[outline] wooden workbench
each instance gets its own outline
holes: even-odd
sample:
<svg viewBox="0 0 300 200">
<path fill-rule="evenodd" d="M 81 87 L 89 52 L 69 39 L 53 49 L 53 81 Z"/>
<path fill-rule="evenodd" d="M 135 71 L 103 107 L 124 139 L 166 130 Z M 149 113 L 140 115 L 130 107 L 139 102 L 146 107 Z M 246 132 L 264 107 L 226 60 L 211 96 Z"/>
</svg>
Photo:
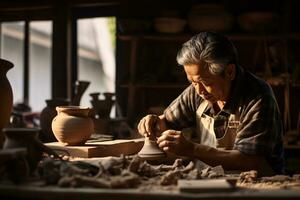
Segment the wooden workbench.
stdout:
<svg viewBox="0 0 300 200">
<path fill-rule="evenodd" d="M 289 190 L 256 190 L 240 189 L 230 192 L 195 193 L 182 193 L 178 191 L 147 191 L 136 189 L 107 189 L 85 188 L 59 188 L 55 186 L 39 187 L 35 186 L 2 184 L 0 182 L 0 194 L 1 200 L 8 199 L 53 199 L 58 200 L 62 199 L 67 200 L 106 200 L 132 199 L 143 200 L 161 200 L 170 199 L 174 200 L 179 199 L 183 200 L 186 199 L 223 199 L 245 200 L 256 199 L 254 200 L 263 199 L 300 199 L 300 192 Z"/>
</svg>

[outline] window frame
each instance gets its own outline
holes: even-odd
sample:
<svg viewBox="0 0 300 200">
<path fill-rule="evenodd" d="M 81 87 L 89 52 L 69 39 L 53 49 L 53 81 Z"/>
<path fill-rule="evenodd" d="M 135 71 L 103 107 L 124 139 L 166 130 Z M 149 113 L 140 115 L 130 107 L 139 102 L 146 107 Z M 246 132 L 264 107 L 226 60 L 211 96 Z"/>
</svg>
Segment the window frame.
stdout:
<svg viewBox="0 0 300 200">
<path fill-rule="evenodd" d="M 24 22 L 24 40 L 23 61 L 24 65 L 23 80 L 23 103 L 27 104 L 28 106 L 29 102 L 29 62 L 30 62 L 29 58 L 30 54 L 29 55 L 30 49 L 30 22 L 37 21 L 52 21 L 53 23 L 53 19 L 51 15 L 52 11 L 51 7 L 50 7 L 46 5 L 44 6 L 34 6 L 30 8 L 28 7 L 22 7 L 10 8 L 4 7 L 0 10 L 1 14 L 0 21 L 0 35 L 2 35 L 2 25 L 3 23 L 14 22 L 19 21 Z M 1 45 L 2 41 L 0 41 Z"/>
<path fill-rule="evenodd" d="M 71 4 L 63 1 L 61 2 L 46 3 L 44 6 L 42 3 L 38 4 L 29 3 L 25 5 L 23 4 L 18 4 L 10 3 L 4 4 L 0 3 L 0 10 L 1 14 L 0 19 L 0 24 L 6 22 L 21 21 L 25 21 L 24 34 L 24 56 L 23 60 L 24 64 L 24 88 L 23 99 L 24 103 L 29 103 L 29 62 L 30 22 L 47 20 L 52 21 L 52 35 L 53 33 L 52 42 L 52 73 L 51 82 L 52 89 L 51 94 L 51 98 L 67 98 L 71 99 L 74 95 L 74 91 L 72 87 L 75 83 L 77 79 L 78 70 L 77 33 L 77 20 L 83 18 L 105 17 L 112 16 L 118 18 L 117 14 L 118 10 L 118 3 L 113 2 L 111 3 L 96 3 L 92 4 L 88 3 L 77 3 Z M 58 61 L 63 57 L 54 52 L 62 46 L 58 46 L 59 41 L 57 41 L 61 34 L 62 25 L 60 23 L 64 20 L 68 23 L 63 26 L 67 26 L 62 32 L 65 39 L 68 40 L 61 51 L 66 55 L 63 61 Z M 57 77 L 57 73 L 62 74 Z M 0 29 L 0 35 L 2 32 L 1 27 Z M 65 68 L 61 68 L 62 65 Z"/>
</svg>

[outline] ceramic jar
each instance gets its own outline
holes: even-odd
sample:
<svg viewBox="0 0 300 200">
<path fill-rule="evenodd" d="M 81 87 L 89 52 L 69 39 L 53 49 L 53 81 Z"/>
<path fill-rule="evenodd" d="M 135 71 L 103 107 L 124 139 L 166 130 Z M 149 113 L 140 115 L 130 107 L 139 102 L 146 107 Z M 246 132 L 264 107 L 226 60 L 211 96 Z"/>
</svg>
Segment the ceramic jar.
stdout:
<svg viewBox="0 0 300 200">
<path fill-rule="evenodd" d="M 7 149 L 24 148 L 27 150 L 27 154 L 26 159 L 29 165 L 30 173 L 32 173 L 36 168 L 42 156 L 43 149 L 41 149 L 41 145 L 42 145 L 38 139 L 38 136 L 40 129 L 34 128 L 6 128 L 2 130 L 5 133 L 6 139 L 3 146 L 3 149 Z"/>
<path fill-rule="evenodd" d="M 57 112 L 57 116 L 53 119 L 52 124 L 52 130 L 57 140 L 61 143 L 65 145 L 81 145 L 85 143 L 89 139 L 91 135 L 94 131 L 94 125 L 92 120 L 89 116 L 90 108 L 86 107 L 76 106 L 60 106 L 56 108 Z"/>
<path fill-rule="evenodd" d="M 53 118 L 57 115 L 56 107 L 59 106 L 65 106 L 69 105 L 69 101 L 65 99 L 47 99 L 49 100 L 45 100 L 46 104 L 46 107 L 41 111 L 40 118 L 40 122 L 41 130 L 40 139 L 44 142 L 52 142 L 57 141 L 52 131 L 51 125 L 52 123 Z"/>
<path fill-rule="evenodd" d="M 93 107 L 94 111 L 97 116 L 97 118 L 105 119 L 109 119 L 112 107 L 115 102 L 115 100 L 113 100 L 114 94 L 115 93 L 105 92 L 103 94 L 105 98 L 103 99 L 99 99 L 99 97 L 100 93 L 91 93 L 90 95 L 92 98 L 92 100 L 90 101 Z"/>
<path fill-rule="evenodd" d="M 2 147 L 4 139 L 4 135 L 2 131 L 3 128 L 8 124 L 12 109 L 13 99 L 12 89 L 10 84 L 6 76 L 7 71 L 13 67 L 13 65 L 11 62 L 1 59 L 0 60 L 0 97 L 1 95 L 0 102 L 0 148 Z"/>
</svg>

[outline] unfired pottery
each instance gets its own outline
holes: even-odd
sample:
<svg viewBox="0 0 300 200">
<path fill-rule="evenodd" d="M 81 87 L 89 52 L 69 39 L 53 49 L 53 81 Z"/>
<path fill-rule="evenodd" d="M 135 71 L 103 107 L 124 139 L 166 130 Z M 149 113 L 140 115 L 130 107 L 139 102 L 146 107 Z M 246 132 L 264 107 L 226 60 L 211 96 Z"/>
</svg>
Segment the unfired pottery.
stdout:
<svg viewBox="0 0 300 200">
<path fill-rule="evenodd" d="M 160 149 L 157 144 L 155 140 L 151 140 L 149 137 L 145 137 L 144 145 L 140 152 L 138 154 L 139 157 L 144 159 L 147 160 L 154 160 L 164 158 L 166 156 L 165 152 Z"/>
<path fill-rule="evenodd" d="M 1 59 L 0 60 L 0 97 L 0 144 L 0 148 L 2 147 L 4 139 L 4 135 L 2 131 L 2 130 L 9 122 L 10 117 L 12 109 L 13 98 L 12 89 L 10 84 L 6 76 L 7 71 L 13 67 L 13 65 L 11 62 Z"/>
<path fill-rule="evenodd" d="M 45 101 L 47 106 L 41 111 L 40 118 L 40 124 L 42 131 L 41 129 L 40 139 L 44 142 L 52 142 L 57 141 L 52 131 L 51 125 L 52 123 L 53 118 L 57 115 L 56 107 L 59 106 L 67 106 L 69 103 L 69 101 L 65 99 L 49 99 Z"/>
<path fill-rule="evenodd" d="M 86 107 L 74 106 L 60 106 L 56 108 L 58 115 L 52 120 L 52 130 L 57 140 L 61 143 L 67 145 L 81 145 L 85 143 L 89 139 L 91 135 L 94 131 L 94 127 L 92 119 L 88 117 L 91 108 Z"/>
</svg>

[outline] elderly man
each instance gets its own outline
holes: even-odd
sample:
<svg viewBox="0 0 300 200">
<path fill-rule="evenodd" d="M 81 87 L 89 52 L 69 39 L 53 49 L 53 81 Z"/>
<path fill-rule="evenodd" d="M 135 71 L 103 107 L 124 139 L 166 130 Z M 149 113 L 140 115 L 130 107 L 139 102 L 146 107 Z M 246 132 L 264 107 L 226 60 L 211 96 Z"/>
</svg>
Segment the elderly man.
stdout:
<svg viewBox="0 0 300 200">
<path fill-rule="evenodd" d="M 159 147 L 168 152 L 181 156 L 199 159 L 211 165 L 221 165 L 226 169 L 236 169 L 240 170 L 261 169 L 264 163 L 276 173 L 284 173 L 283 146 L 283 128 L 278 106 L 271 88 L 266 82 L 241 68 L 238 63 L 236 50 L 232 43 L 225 37 L 216 33 L 208 32 L 202 32 L 183 44 L 177 56 L 177 62 L 183 66 L 188 80 L 191 84 L 167 107 L 162 116 L 148 115 L 141 119 L 138 126 L 139 132 L 146 136 L 156 136 Z M 195 127 L 198 143 L 186 136 L 183 130 L 188 127 Z"/>
</svg>

